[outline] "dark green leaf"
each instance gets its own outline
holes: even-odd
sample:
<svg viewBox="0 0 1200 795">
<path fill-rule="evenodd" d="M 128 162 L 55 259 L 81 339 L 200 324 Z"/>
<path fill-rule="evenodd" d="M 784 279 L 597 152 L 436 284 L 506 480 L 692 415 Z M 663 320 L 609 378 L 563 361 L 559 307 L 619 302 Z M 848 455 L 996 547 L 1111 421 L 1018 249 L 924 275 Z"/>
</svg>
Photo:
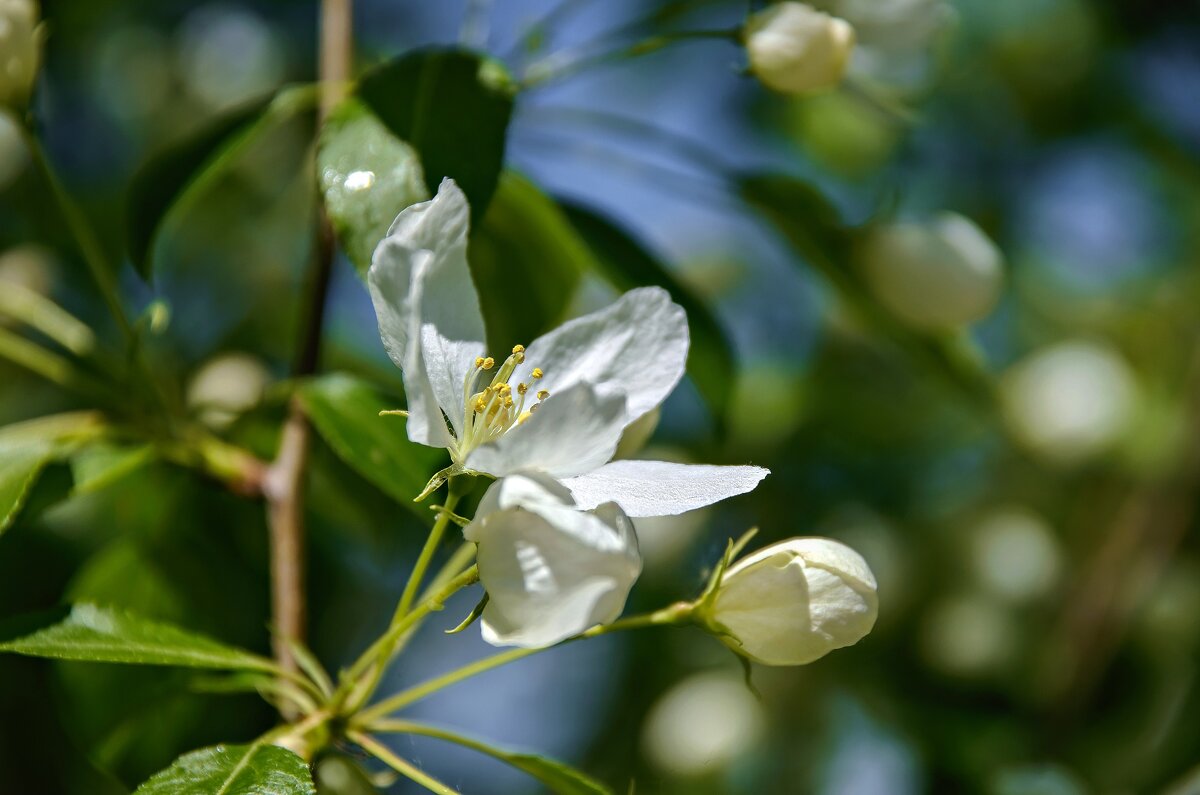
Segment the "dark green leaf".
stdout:
<svg viewBox="0 0 1200 795">
<path fill-rule="evenodd" d="M 364 278 L 369 268 L 373 251 L 401 210 L 412 204 L 429 199 L 419 158 L 413 147 L 397 138 L 362 102 L 352 98 L 341 104 L 326 122 L 322 130 L 317 158 L 318 175 L 328 214 L 336 228 L 346 254 Z"/>
<path fill-rule="evenodd" d="M 274 663 L 266 658 L 166 624 L 151 621 L 120 611 L 102 608 L 91 604 L 75 605 L 64 621 L 27 636 L 1 644 L 0 650 L 31 656 L 83 661 L 144 664 L 239 670 L 274 670 Z"/>
<path fill-rule="evenodd" d="M 0 428 L 0 533 L 4 532 L 12 523 L 23 506 L 42 469 L 68 446 L 102 431 L 99 415 L 91 412 L 73 412 L 36 419 Z"/>
<path fill-rule="evenodd" d="M 340 457 L 364 478 L 423 517 L 429 514 L 426 508 L 412 502 L 434 472 L 445 463 L 437 450 L 411 442 L 407 436 L 404 416 L 379 416 L 379 411 L 397 409 L 396 405 L 387 401 L 367 382 L 346 374 L 329 374 L 305 384 L 300 393 L 305 409 L 318 431 Z"/>
<path fill-rule="evenodd" d="M 849 263 L 855 236 L 854 230 L 843 223 L 839 212 L 818 189 L 805 181 L 786 176 L 773 174 L 748 176 L 741 180 L 740 187 L 743 198 L 779 230 L 791 246 L 814 267 L 820 270 L 829 278 L 837 280 L 850 277 Z"/>
<path fill-rule="evenodd" d="M 195 133 L 154 155 L 139 168 L 130 186 L 127 213 L 127 245 L 132 262 L 139 273 L 147 279 L 152 275 L 155 244 L 160 232 L 174 209 L 201 191 L 260 136 L 301 112 L 313 110 L 317 93 L 312 87 L 298 87 L 283 91 L 274 97 L 248 103 L 216 119 Z"/>
<path fill-rule="evenodd" d="M 494 350 L 506 351 L 517 343 L 526 344 L 559 322 L 575 291 L 582 274 L 598 267 L 595 258 L 556 204 L 528 180 L 514 172 L 506 171 L 502 176 L 495 196 L 487 213 L 472 233 L 468 255 L 475 284 L 479 292 L 490 344 Z"/>
<path fill-rule="evenodd" d="M 220 745 L 191 752 L 177 759 L 171 766 L 152 777 L 136 790 L 137 795 L 315 795 L 316 791 L 308 766 L 299 756 L 281 747 L 265 744 L 247 745 Z"/>
<path fill-rule="evenodd" d="M 146 444 L 125 445 L 100 441 L 84 447 L 73 455 L 70 462 L 75 484 L 73 493 L 82 494 L 102 489 L 122 478 L 147 463 L 153 457 L 153 446 Z"/>
<path fill-rule="evenodd" d="M 592 249 L 605 277 L 619 289 L 626 290 L 645 285 L 662 286 L 687 312 L 692 343 L 689 355 L 688 372 L 716 415 L 723 415 L 732 392 L 734 363 L 733 354 L 725 335 L 714 314 L 636 240 L 615 224 L 597 213 L 581 207 L 566 205 L 564 210 L 571 223 Z"/>
<path fill-rule="evenodd" d="M 508 751 L 443 728 L 399 721 L 390 729 L 398 732 L 425 735 L 451 742 L 493 757 L 527 773 L 535 778 L 559 795 L 612 795 L 612 791 L 604 785 L 569 765 L 534 754 Z"/>
<path fill-rule="evenodd" d="M 507 128 L 512 111 L 515 86 L 502 64 L 484 56 L 457 49 L 435 48 L 410 52 L 365 74 L 359 84 L 357 94 L 398 138 L 411 144 L 419 152 L 427 186 L 431 195 L 445 176 L 454 178 L 468 197 L 475 220 L 483 215 L 495 189 L 503 163 Z"/>
</svg>

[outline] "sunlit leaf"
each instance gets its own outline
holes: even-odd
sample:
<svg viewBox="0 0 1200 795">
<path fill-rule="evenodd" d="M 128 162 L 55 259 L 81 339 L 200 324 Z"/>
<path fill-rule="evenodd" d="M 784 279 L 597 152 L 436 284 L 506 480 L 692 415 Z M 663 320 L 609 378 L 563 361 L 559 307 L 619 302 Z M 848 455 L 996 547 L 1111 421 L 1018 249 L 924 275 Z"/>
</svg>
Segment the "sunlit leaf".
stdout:
<svg viewBox="0 0 1200 795">
<path fill-rule="evenodd" d="M 100 416 L 92 412 L 72 412 L 35 419 L 0 428 L 0 533 L 4 532 L 15 520 L 43 468 L 62 453 L 79 442 L 98 435 L 103 429 Z"/>
<path fill-rule="evenodd" d="M 379 415 L 380 411 L 396 409 L 395 403 L 386 401 L 368 382 L 346 374 L 331 374 L 312 381 L 301 390 L 300 397 L 313 424 L 332 449 L 351 467 L 367 480 L 423 517 L 429 517 L 428 509 L 411 501 L 420 492 L 432 474 L 444 465 L 440 451 L 411 442 L 407 436 L 404 417 Z"/>
<path fill-rule="evenodd" d="M 507 128 L 513 107 L 514 83 L 502 64 L 485 56 L 457 49 L 434 48 L 412 51 L 365 74 L 359 82 L 357 94 L 398 138 L 411 144 L 419 153 L 430 195 L 445 176 L 454 178 L 468 197 L 476 220 L 484 214 L 496 186 L 503 163 Z"/>
<path fill-rule="evenodd" d="M 635 239 L 614 223 L 593 211 L 577 206 L 565 206 L 565 212 L 571 223 L 592 249 L 605 277 L 619 289 L 626 290 L 645 285 L 662 286 L 687 312 L 691 337 L 688 372 L 715 414 L 720 416 L 728 405 L 735 380 L 733 353 L 726 337 L 714 314 L 660 262 Z"/>
<path fill-rule="evenodd" d="M 136 470 L 150 461 L 153 456 L 153 447 L 148 444 L 117 444 L 105 442 L 97 442 L 84 447 L 73 455 L 70 463 L 75 483 L 74 490 L 75 494 L 84 494 L 104 488 Z"/>
<path fill-rule="evenodd" d="M 122 611 L 104 608 L 91 604 L 75 605 L 62 622 L 17 639 L 0 644 L 0 650 L 31 656 L 82 661 L 160 665 L 237 670 L 274 670 L 274 663 L 268 659 L 171 625 L 147 620 Z"/>
<path fill-rule="evenodd" d="M 150 778 L 135 791 L 139 795 L 315 795 L 316 790 L 307 764 L 299 756 L 284 748 L 267 744 L 220 745 L 191 752 L 177 759 L 171 766 Z"/>
<path fill-rule="evenodd" d="M 352 98 L 339 106 L 325 123 L 321 134 L 317 158 L 318 176 L 324 197 L 325 206 L 348 256 L 359 272 L 364 276 L 370 265 L 372 253 L 399 212 L 410 205 L 429 198 L 419 157 L 413 147 L 397 138 L 362 102 Z"/>
</svg>

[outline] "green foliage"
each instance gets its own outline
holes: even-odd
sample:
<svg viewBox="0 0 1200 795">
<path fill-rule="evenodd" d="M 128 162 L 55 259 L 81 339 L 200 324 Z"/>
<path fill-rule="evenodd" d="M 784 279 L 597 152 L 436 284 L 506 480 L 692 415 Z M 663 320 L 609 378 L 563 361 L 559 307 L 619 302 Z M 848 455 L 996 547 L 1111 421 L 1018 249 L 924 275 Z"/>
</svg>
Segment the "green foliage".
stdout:
<svg viewBox="0 0 1200 795">
<path fill-rule="evenodd" d="M 72 412 L 37 419 L 0 428 L 0 533 L 4 532 L 12 523 L 23 506 L 40 473 L 46 465 L 81 442 L 103 430 L 98 415 L 91 412 Z"/>
<path fill-rule="evenodd" d="M 312 87 L 296 87 L 270 98 L 246 104 L 208 123 L 197 132 L 154 155 L 141 166 L 130 185 L 127 201 L 127 245 L 130 257 L 139 274 L 148 279 L 153 275 L 156 242 L 175 212 L 204 193 L 242 154 L 266 135 L 297 115 L 314 110 L 317 94 Z"/>
<path fill-rule="evenodd" d="M 468 255 L 474 281 L 480 294 L 488 298 L 481 302 L 492 350 L 504 351 L 519 343 L 526 344 L 558 322 L 572 297 L 583 273 L 597 269 L 596 259 L 557 205 L 526 178 L 507 170 L 502 176 L 495 196 L 486 214 L 473 230 Z"/>
<path fill-rule="evenodd" d="M 271 660 L 167 624 L 149 621 L 125 612 L 104 608 L 91 604 L 81 604 L 73 607 L 66 620 L 21 638 L 0 644 L 0 650 L 31 656 L 81 661 L 162 665 L 233 670 L 275 671 L 276 666 Z"/>
<path fill-rule="evenodd" d="M 380 416 L 381 411 L 394 409 L 396 404 L 387 402 L 369 382 L 346 374 L 331 374 L 316 379 L 304 385 L 299 394 L 309 416 L 319 433 L 345 462 L 367 480 L 423 518 L 429 518 L 428 509 L 413 502 L 413 498 L 420 493 L 432 473 L 443 465 L 439 452 L 409 441 L 404 425 L 405 419 L 399 416 Z"/>
<path fill-rule="evenodd" d="M 136 791 L 139 795 L 315 795 L 316 791 L 307 765 L 299 756 L 281 747 L 264 744 L 224 745 L 201 749 L 182 756 L 169 767 L 142 784 Z"/>
<path fill-rule="evenodd" d="M 323 192 L 326 211 L 335 226 L 345 252 L 360 274 L 365 277 L 374 250 L 400 211 L 412 204 L 429 199 L 419 157 L 414 148 L 391 133 L 363 103 L 353 98 L 342 103 L 331 115 L 322 128 L 317 157 L 318 178 Z"/>
<path fill-rule="evenodd" d="M 148 463 L 154 456 L 154 446 L 147 444 L 118 444 L 102 441 L 88 445 L 73 455 L 70 462 L 75 485 L 73 490 L 77 494 L 84 494 L 104 488 Z"/>
<path fill-rule="evenodd" d="M 618 289 L 626 290 L 645 285 L 657 285 L 666 289 L 687 312 L 691 337 L 688 372 L 718 418 L 728 406 L 735 380 L 733 376 L 735 367 L 732 349 L 713 312 L 631 235 L 603 216 L 580 206 L 566 206 L 564 210 L 570 222 L 591 248 L 604 276 Z"/>
<path fill-rule="evenodd" d="M 457 49 L 432 48 L 410 52 L 363 75 L 356 93 L 396 137 L 412 145 L 420 155 L 427 187 L 432 195 L 444 177 L 454 178 L 468 197 L 475 220 L 483 216 L 496 187 L 503 164 L 507 127 L 513 110 L 514 84 L 502 64 L 485 56 Z"/>
</svg>

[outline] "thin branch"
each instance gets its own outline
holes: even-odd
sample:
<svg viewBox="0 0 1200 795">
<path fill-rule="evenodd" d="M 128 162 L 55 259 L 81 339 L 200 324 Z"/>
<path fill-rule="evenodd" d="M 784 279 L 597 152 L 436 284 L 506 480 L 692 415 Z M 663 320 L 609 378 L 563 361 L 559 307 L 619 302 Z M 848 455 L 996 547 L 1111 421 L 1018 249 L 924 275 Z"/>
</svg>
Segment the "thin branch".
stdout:
<svg viewBox="0 0 1200 795">
<path fill-rule="evenodd" d="M 278 454 L 264 480 L 264 494 L 268 503 L 268 519 L 270 527 L 273 625 L 276 633 L 273 648 L 276 659 L 285 670 L 295 671 L 298 667 L 292 651 L 292 643 L 304 641 L 306 614 L 304 590 L 304 524 L 303 491 L 309 439 L 311 430 L 299 400 L 293 400 L 282 433 Z M 319 117 L 323 120 L 342 97 L 352 66 L 352 0 L 323 0 L 321 5 L 320 78 L 322 92 Z M 320 213 L 316 256 L 294 372 L 298 376 L 310 375 L 317 370 L 334 248 L 332 229 L 322 207 Z"/>
</svg>

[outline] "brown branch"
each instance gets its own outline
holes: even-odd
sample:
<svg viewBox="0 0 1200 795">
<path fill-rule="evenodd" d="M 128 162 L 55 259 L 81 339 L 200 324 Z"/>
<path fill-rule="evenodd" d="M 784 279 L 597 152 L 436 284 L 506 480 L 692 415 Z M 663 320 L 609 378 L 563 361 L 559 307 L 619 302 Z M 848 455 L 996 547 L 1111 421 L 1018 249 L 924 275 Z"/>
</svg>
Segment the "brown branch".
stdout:
<svg viewBox="0 0 1200 795">
<path fill-rule="evenodd" d="M 1070 721 L 1086 703 L 1107 670 L 1141 602 L 1168 565 L 1195 517 L 1200 491 L 1200 346 L 1193 353 L 1186 385 L 1189 422 L 1187 439 L 1174 463 L 1163 474 L 1131 488 L 1088 566 L 1083 570 L 1066 604 L 1044 661 L 1042 682 L 1057 726 Z"/>
<path fill-rule="evenodd" d="M 304 480 L 311 429 L 299 400 L 293 400 L 282 432 L 278 453 L 263 481 L 263 492 L 268 504 L 271 556 L 273 647 L 275 658 L 287 670 L 298 669 L 289 644 L 304 640 L 306 619 L 304 543 Z M 322 86 L 320 117 L 322 121 L 341 98 L 351 71 L 352 49 L 352 0 L 323 0 L 321 7 L 319 76 Z M 334 254 L 334 239 L 332 229 L 322 207 L 319 213 L 316 254 L 294 371 L 297 376 L 309 375 L 317 371 L 330 275 Z"/>
</svg>

